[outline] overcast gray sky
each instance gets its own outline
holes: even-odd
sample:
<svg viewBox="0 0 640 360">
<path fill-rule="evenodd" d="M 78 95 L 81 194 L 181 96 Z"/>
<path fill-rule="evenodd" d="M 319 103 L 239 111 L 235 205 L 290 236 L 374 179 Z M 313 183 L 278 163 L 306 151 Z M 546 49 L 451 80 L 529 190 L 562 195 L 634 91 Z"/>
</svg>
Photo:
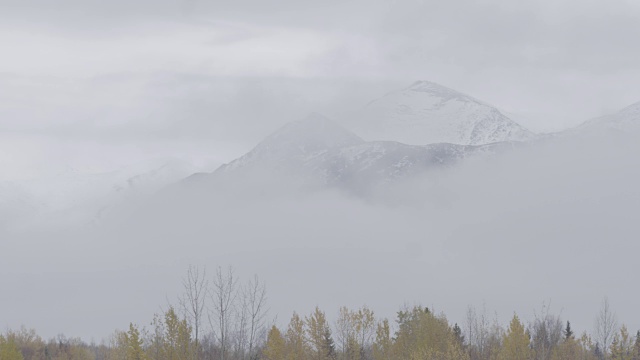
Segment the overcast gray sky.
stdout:
<svg viewBox="0 0 640 360">
<path fill-rule="evenodd" d="M 0 41 L 5 49 L 0 64 L 0 72 L 6 74 L 58 76 L 75 78 L 117 73 L 183 72 L 211 76 L 239 76 L 315 78 L 320 77 L 382 79 L 405 82 L 423 79 L 435 81 L 478 97 L 509 111 L 526 114 L 535 128 L 558 129 L 612 111 L 639 100 L 640 52 L 635 44 L 640 35 L 640 4 L 635 1 L 558 0 L 548 1 L 370 1 L 211 1 L 193 0 L 123 1 L 2 1 Z"/>
</svg>

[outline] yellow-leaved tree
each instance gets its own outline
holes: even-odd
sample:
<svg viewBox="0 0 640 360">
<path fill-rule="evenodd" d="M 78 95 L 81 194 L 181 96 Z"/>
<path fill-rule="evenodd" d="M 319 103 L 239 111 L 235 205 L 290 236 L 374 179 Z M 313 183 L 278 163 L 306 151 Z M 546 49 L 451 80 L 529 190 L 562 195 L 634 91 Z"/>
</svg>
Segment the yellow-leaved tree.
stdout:
<svg viewBox="0 0 640 360">
<path fill-rule="evenodd" d="M 615 360 L 634 360 L 634 346 L 634 339 L 630 335 L 625 325 L 622 325 L 618 333 L 614 334 L 613 340 L 610 346 L 610 359 Z"/>
<path fill-rule="evenodd" d="M 290 322 L 285 336 L 286 352 L 287 359 L 292 360 L 298 360 L 307 359 L 308 355 L 310 351 L 305 334 L 305 323 L 295 311 Z"/>
<path fill-rule="evenodd" d="M 458 340 L 444 315 L 436 316 L 429 309 L 416 306 L 412 309 L 398 312 L 398 328 L 393 346 L 393 358 L 401 359 L 420 360 L 432 359 L 453 360 L 467 360 L 468 356 Z"/>
<path fill-rule="evenodd" d="M 317 306 L 313 313 L 309 316 L 305 318 L 306 332 L 307 339 L 310 346 L 310 359 L 317 360 L 331 360 L 336 358 L 335 346 L 332 336 L 330 327 L 325 315 Z"/>
<path fill-rule="evenodd" d="M 180 319 L 172 306 L 168 310 L 165 314 L 165 325 L 164 348 L 164 352 L 167 360 L 191 360 L 191 328 L 185 319 Z"/>
<path fill-rule="evenodd" d="M 140 335 L 138 328 L 132 323 L 130 323 L 128 332 L 125 333 L 124 336 L 126 343 L 126 360 L 147 360 L 148 358 L 143 348 L 143 341 Z"/>
<path fill-rule="evenodd" d="M 393 343 L 391 338 L 389 322 L 386 318 L 377 324 L 376 337 L 375 341 L 373 345 L 373 356 L 374 360 L 392 360 L 392 347 Z"/>
<path fill-rule="evenodd" d="M 6 339 L 4 336 L 0 335 L 0 360 L 23 360 L 23 356 L 14 340 L 10 338 L 11 339 Z"/>
<path fill-rule="evenodd" d="M 503 344 L 498 356 L 499 360 L 528 360 L 532 359 L 532 351 L 530 347 L 530 339 L 523 325 L 516 314 L 511 320 L 509 328 L 503 338 Z"/>
<path fill-rule="evenodd" d="M 273 325 L 268 334 L 266 343 L 262 352 L 263 357 L 267 360 L 280 360 L 285 359 L 286 355 L 286 346 L 285 339 L 282 335 L 281 331 L 274 325 Z"/>
</svg>

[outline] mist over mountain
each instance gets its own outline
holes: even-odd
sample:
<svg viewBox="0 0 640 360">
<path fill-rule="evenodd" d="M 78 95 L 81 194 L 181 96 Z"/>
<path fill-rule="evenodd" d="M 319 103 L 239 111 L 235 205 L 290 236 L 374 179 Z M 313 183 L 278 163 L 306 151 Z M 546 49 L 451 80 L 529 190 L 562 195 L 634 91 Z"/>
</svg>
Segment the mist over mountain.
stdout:
<svg viewBox="0 0 640 360">
<path fill-rule="evenodd" d="M 137 200 L 150 195 L 167 186 L 193 173 L 197 169 L 192 164 L 176 159 L 155 159 L 110 172 L 89 174 L 71 170 L 52 177 L 27 180 L 0 182 L 0 210 L 4 215 L 5 224 L 0 224 L 13 229 L 24 229 L 32 226 L 50 228 L 71 228 L 99 223 L 103 215 L 116 205 Z"/>
<path fill-rule="evenodd" d="M 415 145 L 420 145 L 443 142 L 464 145 L 476 145 L 507 141 L 522 141 L 532 139 L 534 134 L 510 119 L 495 107 L 457 91 L 429 81 L 417 81 L 407 88 L 389 93 L 382 97 L 372 101 L 361 111 L 357 114 L 350 125 L 356 133 L 368 140 L 390 140 Z"/>
<path fill-rule="evenodd" d="M 574 130 L 588 132 L 596 135 L 603 132 L 617 132 L 621 133 L 628 132 L 636 132 L 640 131 L 640 102 L 636 102 L 615 113 L 589 120 L 579 126 Z"/>
<path fill-rule="evenodd" d="M 376 191 L 430 171 L 442 170 L 478 157 L 489 157 L 521 147 L 535 146 L 549 136 L 538 137 L 511 120 L 494 107 L 449 88 L 428 81 L 418 81 L 403 90 L 390 93 L 368 104 L 363 112 L 341 125 L 318 113 L 313 113 L 302 119 L 286 124 L 261 141 L 246 154 L 220 167 L 212 173 L 193 174 L 196 167 L 175 161 L 136 170 L 135 166 L 109 173 L 88 175 L 72 171 L 58 176 L 26 181 L 4 181 L 0 205 L 6 225 L 39 223 L 76 225 L 94 223 L 114 204 L 133 198 L 152 196 L 155 192 L 184 179 L 187 183 L 194 179 L 203 184 L 202 192 L 217 192 L 227 186 L 234 186 L 239 193 L 246 182 L 265 182 L 265 173 L 273 178 L 264 189 L 280 187 L 281 178 L 298 188 L 319 189 L 327 187 L 365 198 L 375 197 Z M 578 136 L 589 129 L 596 134 L 602 129 L 631 132 L 638 121 L 638 105 L 634 104 L 614 114 L 589 121 L 577 128 L 561 132 L 563 136 Z M 395 140 L 400 139 L 411 140 L 404 135 L 425 141 L 414 145 Z M 371 138 L 387 138 L 392 140 L 366 141 L 366 134 Z M 429 143 L 436 139 L 442 142 Z"/>
<path fill-rule="evenodd" d="M 408 92 L 426 97 L 424 108 L 415 122 L 401 123 L 408 135 L 454 136 L 450 142 L 408 144 L 397 141 L 372 140 L 317 113 L 277 127 L 284 119 L 270 120 L 274 131 L 243 155 L 211 172 L 200 172 L 178 161 L 91 175 L 72 173 L 31 182 L 9 181 L 0 184 L 5 242 L 0 257 L 0 271 L 18 271 L 19 277 L 2 279 L 0 286 L 15 287 L 18 282 L 28 283 L 20 294 L 10 294 L 6 299 L 8 306 L 19 307 L 27 295 L 32 312 L 5 317 L 13 328 L 23 322 L 55 335 L 58 327 L 42 325 L 42 318 L 66 324 L 65 333 L 83 335 L 86 323 L 98 324 L 88 332 L 100 336 L 124 323 L 150 318 L 155 308 L 148 306 L 178 293 L 181 271 L 189 264 L 234 264 L 245 275 L 259 273 L 268 283 L 274 313 L 305 312 L 316 303 L 328 309 L 365 303 L 379 310 L 382 316 L 393 316 L 398 303 L 425 302 L 447 311 L 453 321 L 463 322 L 467 305 L 487 304 L 504 321 L 515 311 L 530 319 L 541 301 L 551 300 L 578 329 L 591 329 L 590 320 L 604 294 L 614 299 L 618 313 L 630 319 L 635 307 L 635 290 L 607 281 L 607 273 L 614 272 L 620 281 L 633 284 L 632 258 L 637 251 L 634 215 L 640 211 L 638 144 L 634 131 L 597 132 L 595 137 L 586 136 L 580 131 L 566 132 L 563 136 L 537 137 L 483 103 L 450 90 L 446 91 L 427 82 Z M 55 299 L 56 313 L 51 316 L 37 295 L 44 289 Z M 639 120 L 631 109 L 602 122 L 624 118 L 629 125 Z M 444 123 L 448 115 L 455 127 L 433 128 L 426 134 L 424 122 Z M 73 302 L 63 301 L 70 288 L 84 289 Z M 54 287 L 56 277 L 66 277 L 69 283 L 60 289 Z M 121 292 L 141 293 L 135 302 Z M 94 312 L 98 298 L 109 304 Z"/>
<path fill-rule="evenodd" d="M 441 143 L 418 146 L 392 141 L 365 141 L 321 114 L 312 114 L 306 118 L 290 123 L 277 130 L 245 155 L 222 166 L 211 174 L 204 176 L 209 178 L 224 177 L 231 179 L 261 172 L 272 172 L 279 176 L 299 179 L 304 184 L 317 187 L 327 186 L 345 190 L 353 194 L 365 196 L 377 187 L 405 178 L 418 175 L 430 170 L 452 166 L 469 157 L 492 154 L 518 145 L 514 143 L 496 143 L 475 146 Z M 201 174 L 198 181 L 206 181 Z"/>
<path fill-rule="evenodd" d="M 631 265 L 637 250 L 634 215 L 640 211 L 638 139 L 633 133 L 623 137 L 604 135 L 596 140 L 579 136 L 546 139 L 536 143 L 454 160 L 453 165 L 432 164 L 408 176 L 399 177 L 369 191 L 366 197 L 356 196 L 346 188 L 294 177 L 286 164 L 274 173 L 271 167 L 256 167 L 249 161 L 183 182 L 171 191 L 113 221 L 102 236 L 108 255 L 134 264 L 151 246 L 154 250 L 152 265 L 170 261 L 175 269 L 188 263 L 228 263 L 263 274 L 271 289 L 276 312 L 285 313 L 292 308 L 308 311 L 315 304 L 328 308 L 365 302 L 385 314 L 395 314 L 395 304 L 425 300 L 450 314 L 452 321 L 463 322 L 467 305 L 486 303 L 503 322 L 516 311 L 528 320 L 542 301 L 550 300 L 577 329 L 591 329 L 593 314 L 604 294 L 615 300 L 618 315 L 634 313 L 634 288 L 607 281 L 603 266 L 623 283 L 632 283 L 635 276 Z M 283 160 L 301 161 L 303 171 L 316 169 L 305 163 L 322 164 L 344 151 L 343 143 L 321 142 L 336 145 L 334 149 L 285 147 L 296 155 L 284 158 L 275 143 L 269 142 L 274 153 L 273 164 L 281 165 Z M 286 132 L 307 127 L 304 121 L 288 126 Z M 377 178 L 379 173 L 362 171 L 363 178 Z M 293 295 L 285 290 L 293 286 L 300 290 Z M 369 143 L 360 142 L 345 149 L 353 149 Z M 392 169 L 374 161 L 377 169 Z M 614 265 L 607 262 L 612 256 L 618 260 Z M 118 248 L 128 248 L 126 253 L 118 254 Z M 423 152 L 410 153 L 420 159 Z M 541 258 L 549 266 L 540 266 Z M 334 294 L 346 294 L 338 300 Z"/>
</svg>

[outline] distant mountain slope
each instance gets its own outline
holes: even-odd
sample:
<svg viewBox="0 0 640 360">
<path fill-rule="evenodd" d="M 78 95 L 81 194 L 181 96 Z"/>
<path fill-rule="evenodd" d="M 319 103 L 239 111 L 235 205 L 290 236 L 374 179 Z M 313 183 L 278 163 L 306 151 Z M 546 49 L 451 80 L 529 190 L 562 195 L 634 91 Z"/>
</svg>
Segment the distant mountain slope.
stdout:
<svg viewBox="0 0 640 360">
<path fill-rule="evenodd" d="M 521 141 L 531 139 L 534 134 L 510 119 L 496 108 L 469 96 L 435 83 L 426 81 L 419 81 L 402 90 L 393 92 L 371 102 L 347 124 L 354 132 L 367 140 L 390 140 L 415 145 L 422 145 L 442 142 L 465 145 L 476 145 L 507 141 Z"/>
<path fill-rule="evenodd" d="M 577 127 L 575 130 L 582 131 L 600 131 L 604 130 L 625 132 L 630 131 L 640 131 L 640 102 L 632 104 L 613 114 L 607 115 L 590 120 Z"/>
<path fill-rule="evenodd" d="M 495 151 L 499 148 L 513 145 L 507 142 L 475 146 L 444 143 L 432 144 L 419 146 L 390 141 L 377 141 L 367 142 L 319 114 L 313 114 L 309 118 L 286 125 L 268 137 L 247 154 L 219 168 L 211 174 L 194 177 L 191 179 L 220 179 L 224 177 L 260 177 L 265 174 L 273 173 L 315 184 L 344 188 L 356 192 L 365 192 L 373 186 L 438 167 L 451 165 L 469 156 Z"/>
<path fill-rule="evenodd" d="M 248 153 L 226 165 L 222 165 L 217 171 L 228 171 L 246 166 L 260 164 L 266 166 L 279 165 L 274 163 L 280 163 L 280 165 L 297 166 L 313 157 L 332 149 L 364 143 L 362 139 L 323 116 L 314 112 L 303 120 L 297 121 L 287 124 L 269 136 Z"/>
<path fill-rule="evenodd" d="M 118 203 L 151 194 L 195 172 L 194 166 L 182 161 L 165 159 L 145 162 L 108 173 L 85 174 L 72 171 L 50 178 L 21 181 L 10 181 L 0 182 L 0 214 L 5 219 L 11 219 L 16 224 L 46 223 L 55 226 L 66 226 L 70 224 L 86 223 L 98 220 L 101 213 Z M 10 225 L 0 221 L 0 226 Z"/>
</svg>

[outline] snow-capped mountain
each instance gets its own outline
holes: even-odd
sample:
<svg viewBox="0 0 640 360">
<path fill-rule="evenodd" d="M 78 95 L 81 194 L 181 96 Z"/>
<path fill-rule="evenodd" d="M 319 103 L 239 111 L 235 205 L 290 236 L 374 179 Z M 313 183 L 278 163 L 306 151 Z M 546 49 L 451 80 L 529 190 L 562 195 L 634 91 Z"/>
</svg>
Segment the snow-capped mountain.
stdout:
<svg viewBox="0 0 640 360">
<path fill-rule="evenodd" d="M 424 171 L 436 167 L 451 165 L 469 156 L 495 151 L 499 148 L 513 146 L 506 142 L 483 145 L 463 145 L 444 143 L 424 145 L 409 145 L 392 141 L 365 141 L 320 114 L 313 114 L 307 118 L 284 126 L 268 137 L 245 155 L 219 168 L 204 178 L 214 179 L 226 176 L 246 175 L 256 171 L 272 171 L 290 178 L 296 178 L 313 183 L 344 188 L 357 192 L 362 192 L 373 186 Z"/>
<path fill-rule="evenodd" d="M 534 134 L 512 120 L 495 107 L 469 96 L 435 83 L 426 81 L 419 81 L 402 90 L 393 92 L 371 102 L 351 119 L 347 121 L 347 126 L 366 140 L 389 140 L 415 145 L 423 145 L 433 143 L 450 143 L 464 145 L 478 145 L 506 141 L 521 141 L 531 139 Z"/>
<path fill-rule="evenodd" d="M 10 181 L 0 182 L 0 213 L 3 219 L 11 219 L 12 225 L 51 224 L 58 226 L 65 226 L 70 224 L 87 223 L 99 220 L 100 216 L 111 207 L 128 200 L 133 200 L 153 193 L 170 184 L 180 180 L 197 170 L 187 162 L 173 159 L 166 160 L 153 160 L 130 166 L 112 172 L 89 174 L 69 171 L 54 177 L 22 181 Z"/>
<path fill-rule="evenodd" d="M 226 165 L 221 166 L 217 171 L 228 171 L 247 166 L 260 164 L 266 166 L 279 165 L 272 162 L 281 163 L 280 166 L 298 166 L 331 149 L 346 147 L 363 143 L 362 139 L 320 114 L 314 113 L 303 120 L 297 121 L 287 124 L 269 136 L 248 153 Z"/>
<path fill-rule="evenodd" d="M 613 131 L 626 132 L 630 131 L 635 132 L 640 131 L 640 102 L 637 102 L 624 108 L 616 113 L 592 119 L 584 123 L 574 130 L 591 132 L 592 131 Z"/>
</svg>

